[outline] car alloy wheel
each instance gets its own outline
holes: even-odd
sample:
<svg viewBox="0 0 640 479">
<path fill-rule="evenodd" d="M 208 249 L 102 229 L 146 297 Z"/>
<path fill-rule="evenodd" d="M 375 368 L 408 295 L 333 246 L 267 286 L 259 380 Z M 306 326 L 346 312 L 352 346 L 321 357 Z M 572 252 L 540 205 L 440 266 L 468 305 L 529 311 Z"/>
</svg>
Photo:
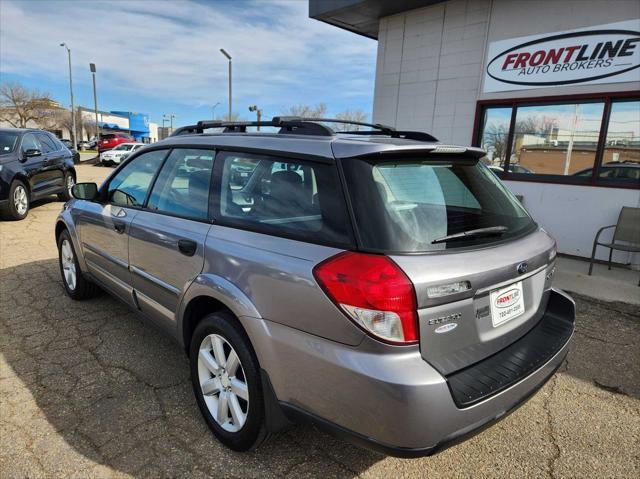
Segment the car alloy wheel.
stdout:
<svg viewBox="0 0 640 479">
<path fill-rule="evenodd" d="M 68 239 L 64 239 L 61 246 L 61 260 L 64 278 L 65 282 L 70 290 L 75 290 L 76 286 L 77 278 L 74 254 L 70 243 Z"/>
<path fill-rule="evenodd" d="M 218 424 L 225 430 L 229 432 L 237 432 L 243 427 L 246 421 L 249 408 L 249 397 L 248 388 L 242 365 L 236 352 L 228 341 L 223 337 L 217 334 L 210 334 L 204 338 L 200 345 L 198 359 L 198 377 L 204 400 L 211 415 Z"/>
<path fill-rule="evenodd" d="M 21 185 L 15 186 L 13 197 L 14 205 L 15 209 L 20 216 L 22 216 L 26 214 L 28 207 L 28 201 L 26 189 Z"/>
</svg>

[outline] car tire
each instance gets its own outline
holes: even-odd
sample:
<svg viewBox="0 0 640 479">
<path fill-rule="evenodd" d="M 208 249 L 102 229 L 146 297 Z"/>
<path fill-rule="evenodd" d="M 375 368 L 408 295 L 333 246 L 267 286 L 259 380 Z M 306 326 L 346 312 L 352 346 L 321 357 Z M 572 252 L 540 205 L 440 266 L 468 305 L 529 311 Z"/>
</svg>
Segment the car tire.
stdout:
<svg viewBox="0 0 640 479">
<path fill-rule="evenodd" d="M 84 277 L 80 268 L 75 250 L 70 236 L 68 230 L 63 230 L 57 239 L 59 256 L 59 262 L 60 272 L 64 288 L 68 296 L 75 300 L 83 300 L 91 298 L 97 295 L 100 290 L 97 285 Z"/>
<path fill-rule="evenodd" d="M 71 189 L 75 183 L 75 179 L 73 173 L 69 171 L 65 173 L 64 180 L 64 191 L 57 194 L 59 201 L 64 201 L 64 202 L 68 201 L 73 198 L 71 191 Z"/>
<path fill-rule="evenodd" d="M 0 210 L 0 214 L 4 219 L 15 220 L 22 220 L 28 215 L 30 207 L 30 193 L 25 183 L 19 180 L 15 180 L 10 184 L 9 193 L 7 204 Z"/>
<path fill-rule="evenodd" d="M 207 424 L 218 440 L 231 449 L 237 451 L 245 451 L 254 449 L 262 443 L 267 435 L 265 420 L 264 403 L 259 363 L 248 338 L 233 315 L 227 312 L 217 312 L 208 315 L 199 322 L 192 335 L 189 354 L 192 383 L 195 396 L 201 412 Z M 220 338 L 222 352 L 226 357 L 221 361 L 216 360 L 218 356 L 212 343 Z M 232 372 L 232 351 L 236 354 L 239 363 Z M 217 373 L 213 371 L 211 359 L 214 366 L 224 363 Z M 206 383 L 214 384 L 205 395 Z M 219 413 L 221 404 L 225 405 L 226 412 Z M 246 400 L 242 398 L 242 394 L 246 394 Z M 210 359 L 203 360 L 203 355 Z"/>
</svg>

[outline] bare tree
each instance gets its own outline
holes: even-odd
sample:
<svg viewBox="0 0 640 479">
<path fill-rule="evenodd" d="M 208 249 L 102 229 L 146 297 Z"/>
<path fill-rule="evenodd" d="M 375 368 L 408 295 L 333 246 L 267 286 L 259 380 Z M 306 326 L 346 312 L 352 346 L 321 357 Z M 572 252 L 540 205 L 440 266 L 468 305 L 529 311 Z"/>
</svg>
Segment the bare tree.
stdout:
<svg viewBox="0 0 640 479">
<path fill-rule="evenodd" d="M 237 112 L 232 112 L 230 118 L 228 113 L 224 115 L 222 119 L 225 121 L 243 121 L 243 118 L 241 118 L 239 113 Z"/>
<path fill-rule="evenodd" d="M 5 121 L 15 128 L 26 128 L 31 120 L 38 123 L 50 115 L 52 101 L 49 94 L 41 92 L 37 90 L 30 90 L 17 83 L 8 82 L 0 85 L 0 120 Z"/>
<path fill-rule="evenodd" d="M 493 123 L 488 125 L 483 134 L 483 147 L 488 151 L 494 151 L 494 158 L 499 160 L 501 164 L 504 163 L 505 159 L 508 134 L 508 125 L 504 124 L 497 124 Z"/>
<path fill-rule="evenodd" d="M 344 111 L 336 114 L 336 119 L 344 121 L 362 122 L 366 122 L 368 120 L 368 116 L 363 110 L 357 109 L 348 109 Z M 337 131 L 360 130 L 360 126 L 356 125 L 340 124 L 336 124 L 334 127 Z"/>
<path fill-rule="evenodd" d="M 281 111 L 283 116 L 296 116 L 308 118 L 322 118 L 326 116 L 327 112 L 327 105 L 324 103 L 319 103 L 314 106 L 300 104 L 291 106 Z"/>
</svg>

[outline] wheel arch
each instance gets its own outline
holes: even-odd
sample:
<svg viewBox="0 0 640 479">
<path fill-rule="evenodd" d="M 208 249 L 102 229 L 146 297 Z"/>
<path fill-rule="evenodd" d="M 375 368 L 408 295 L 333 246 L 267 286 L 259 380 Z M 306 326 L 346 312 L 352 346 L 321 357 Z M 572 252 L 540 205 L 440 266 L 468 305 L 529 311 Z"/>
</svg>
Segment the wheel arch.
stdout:
<svg viewBox="0 0 640 479">
<path fill-rule="evenodd" d="M 32 192 L 32 186 L 30 181 L 28 177 L 22 172 L 17 172 L 14 176 L 11 181 L 11 183 L 15 181 L 19 181 L 26 187 L 29 194 L 30 199 L 31 198 Z"/>
<path fill-rule="evenodd" d="M 61 233 L 65 230 L 69 233 L 78 262 L 83 273 L 87 273 L 87 266 L 85 261 L 83 249 L 82 248 L 74 226 L 70 221 L 65 221 L 63 215 L 68 214 L 68 212 L 63 212 L 56 221 L 55 228 L 55 236 L 56 244 Z"/>
<path fill-rule="evenodd" d="M 240 318 L 247 317 L 260 319 L 261 315 L 247 296 L 236 286 L 224 278 L 213 274 L 201 274 L 195 279 L 182 298 L 177 317 L 177 338 L 188 355 L 192 333 L 201 319 L 208 314 L 218 311 L 228 311 L 237 319 L 238 323 L 246 333 L 245 329 Z"/>
</svg>

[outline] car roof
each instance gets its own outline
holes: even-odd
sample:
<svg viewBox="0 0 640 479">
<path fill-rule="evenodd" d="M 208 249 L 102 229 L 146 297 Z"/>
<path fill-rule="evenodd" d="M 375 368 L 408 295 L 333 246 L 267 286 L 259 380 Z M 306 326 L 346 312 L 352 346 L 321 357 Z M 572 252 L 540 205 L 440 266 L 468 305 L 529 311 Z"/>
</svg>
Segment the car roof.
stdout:
<svg viewBox="0 0 640 479">
<path fill-rule="evenodd" d="M 431 142 L 400 138 L 361 135 L 337 134 L 333 136 L 305 135 L 268 133 L 237 133 L 214 133 L 186 134 L 170 137 L 154 144 L 154 146 L 214 146 L 223 149 L 235 149 L 258 153 L 266 153 L 273 152 L 328 159 L 345 158 L 406 152 L 443 153 L 455 153 L 478 158 L 485 155 L 484 151 L 478 148 L 443 144 L 437 141 Z"/>
<path fill-rule="evenodd" d="M 12 132 L 22 134 L 29 132 L 38 132 L 47 133 L 51 134 L 51 133 L 45 130 L 34 128 L 0 128 L 0 132 Z"/>
<path fill-rule="evenodd" d="M 170 137 L 157 144 L 161 146 L 204 146 L 268 154 L 290 154 L 329 161 L 339 158 L 349 158 L 374 155 L 378 156 L 401 155 L 405 153 L 444 154 L 456 154 L 458 158 L 462 157 L 478 159 L 486 154 L 482 149 L 470 147 L 442 144 L 430 134 L 417 131 L 399 131 L 390 126 L 329 118 L 310 118 L 287 116 L 259 122 L 212 120 L 201 121 L 194 125 L 181 127 L 174 131 Z M 247 131 L 248 127 L 264 127 L 262 132 Z M 340 124 L 342 128 L 336 132 L 330 125 Z M 263 130 L 267 128 L 277 128 L 276 132 L 267 132 Z"/>
</svg>

